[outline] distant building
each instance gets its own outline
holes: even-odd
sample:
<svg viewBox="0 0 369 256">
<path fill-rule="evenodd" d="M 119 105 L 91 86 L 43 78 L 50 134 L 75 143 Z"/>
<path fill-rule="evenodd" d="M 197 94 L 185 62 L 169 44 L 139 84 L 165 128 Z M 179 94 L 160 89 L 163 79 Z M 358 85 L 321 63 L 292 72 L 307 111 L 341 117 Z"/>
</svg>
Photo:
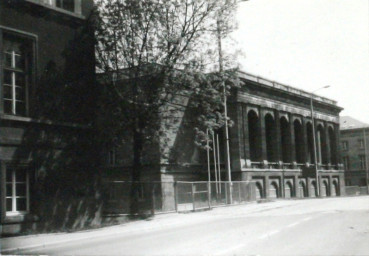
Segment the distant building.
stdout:
<svg viewBox="0 0 369 256">
<path fill-rule="evenodd" d="M 83 157 L 88 158 L 82 142 L 90 132 L 89 123 L 94 112 L 93 104 L 86 108 L 86 102 L 93 102 L 94 80 L 94 55 L 93 34 L 88 28 L 88 17 L 93 7 L 93 0 L 25 0 L 21 1 L 4 0 L 0 2 L 0 163 L 1 179 L 0 188 L 1 234 L 23 232 L 40 227 L 48 231 L 55 226 L 69 226 L 61 221 L 68 206 L 60 207 L 63 203 L 59 195 L 67 196 L 60 187 L 70 188 L 73 179 L 89 169 L 88 164 L 83 165 Z M 70 163 L 81 160 L 72 174 L 67 170 Z"/>
<path fill-rule="evenodd" d="M 366 181 L 368 168 L 369 152 L 369 124 L 364 123 L 357 120 L 351 117 L 347 116 L 342 116 L 340 122 L 340 137 L 341 149 L 342 161 L 344 165 L 345 173 L 345 182 L 347 186 L 366 186 Z"/>
</svg>

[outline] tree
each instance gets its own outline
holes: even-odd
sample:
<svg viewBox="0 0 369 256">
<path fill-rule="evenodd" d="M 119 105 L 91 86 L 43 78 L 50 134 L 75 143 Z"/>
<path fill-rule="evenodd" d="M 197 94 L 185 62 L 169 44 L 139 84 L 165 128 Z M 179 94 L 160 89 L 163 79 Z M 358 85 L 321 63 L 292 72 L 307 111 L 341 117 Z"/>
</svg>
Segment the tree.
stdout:
<svg viewBox="0 0 369 256">
<path fill-rule="evenodd" d="M 169 138 L 162 139 L 166 130 L 178 123 L 184 110 L 190 105 L 199 109 L 200 120 L 204 126 L 211 123 L 206 121 L 209 117 L 219 116 L 219 111 L 222 107 L 222 95 L 223 91 L 221 79 L 226 78 L 232 80 L 232 72 L 211 72 L 217 69 L 217 46 L 214 34 L 217 25 L 217 21 L 221 20 L 228 24 L 236 7 L 236 0 L 113 0 L 109 1 L 99 0 L 97 4 L 95 21 L 96 37 L 96 55 L 98 72 L 103 73 L 102 78 L 109 99 L 115 99 L 110 106 L 115 114 L 114 122 L 116 129 L 110 130 L 114 141 L 120 141 L 120 136 L 124 130 L 130 132 L 133 154 L 132 181 L 140 181 L 144 148 L 146 144 L 155 141 L 160 144 L 162 157 L 167 158 L 169 153 L 165 149 Z M 231 26 L 223 25 L 222 36 L 227 36 L 232 30 Z M 130 209 L 134 212 L 138 209 Z"/>
</svg>

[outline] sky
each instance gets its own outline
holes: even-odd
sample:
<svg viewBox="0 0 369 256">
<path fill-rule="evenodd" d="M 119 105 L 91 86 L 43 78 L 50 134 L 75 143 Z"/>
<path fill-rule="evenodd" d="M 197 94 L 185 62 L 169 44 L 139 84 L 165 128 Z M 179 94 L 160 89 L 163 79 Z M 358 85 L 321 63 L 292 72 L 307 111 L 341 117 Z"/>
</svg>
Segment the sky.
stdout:
<svg viewBox="0 0 369 256">
<path fill-rule="evenodd" d="M 345 108 L 339 115 L 343 116 L 347 115 L 369 124 L 369 0 L 250 0 L 241 3 L 237 14 L 238 28 L 232 36 L 235 40 L 235 46 L 243 52 L 238 59 L 240 63 L 241 70 L 310 92 L 326 85 L 331 85 L 326 89 L 319 90 L 317 94 L 337 101 L 338 106 Z"/>
</svg>

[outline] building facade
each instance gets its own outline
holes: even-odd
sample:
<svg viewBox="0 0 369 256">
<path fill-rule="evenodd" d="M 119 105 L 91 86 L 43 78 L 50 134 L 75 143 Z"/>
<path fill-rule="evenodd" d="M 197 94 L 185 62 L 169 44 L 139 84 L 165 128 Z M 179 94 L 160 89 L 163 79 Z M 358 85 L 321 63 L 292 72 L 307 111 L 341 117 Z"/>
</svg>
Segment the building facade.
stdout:
<svg viewBox="0 0 369 256">
<path fill-rule="evenodd" d="M 65 219 L 63 207 L 55 208 L 62 205 L 62 200 L 57 196 L 63 193 L 62 187 L 71 188 L 64 184 L 71 183 L 81 170 L 89 169 L 82 159 L 89 159 L 85 153 L 86 147 L 91 148 L 88 139 L 90 132 L 89 126 L 93 113 L 93 104 L 87 107 L 92 102 L 94 87 L 94 49 L 91 31 L 88 27 L 88 17 L 93 7 L 93 1 L 71 0 L 25 0 L 23 1 L 0 1 L 0 144 L 1 194 L 0 201 L 2 234 L 15 233 L 39 228 L 36 225 L 49 229 L 60 224 L 57 219 Z"/>
<path fill-rule="evenodd" d="M 305 92 L 294 88 L 241 72 L 240 77 L 242 84 L 241 88 L 237 89 L 230 104 L 231 111 L 230 116 L 235 122 L 235 126 L 231 130 L 231 141 L 232 173 L 233 179 L 256 181 L 257 197 L 265 198 L 286 197 L 303 197 L 328 196 L 344 195 L 344 172 L 342 168 L 339 151 L 339 114 L 342 109 L 336 105 L 335 101 Z M 318 182 L 315 180 L 318 172 Z M 315 122 L 312 122 L 312 114 Z M 317 168 L 314 167 L 317 161 Z"/>
<path fill-rule="evenodd" d="M 341 135 L 340 139 L 342 160 L 344 166 L 345 172 L 345 180 L 346 186 L 366 186 L 368 177 L 369 143 L 369 125 L 361 122 L 345 115 L 344 117 L 341 117 L 341 129 L 340 131 Z"/>
<path fill-rule="evenodd" d="M 239 71 L 240 87 L 232 89 L 231 93 L 228 99 L 228 114 L 233 123 L 229 130 L 231 177 L 232 181 L 254 181 L 256 198 L 296 198 L 323 196 L 321 197 L 345 195 L 344 172 L 341 162 L 339 143 L 339 114 L 342 109 L 332 100 L 308 93 L 304 91 Z M 196 110 L 189 107 L 182 113 L 177 113 L 178 124 L 165 132 L 165 138 L 160 139 L 166 146 L 162 152 L 156 153 L 159 149 L 150 148 L 145 154 L 145 164 L 146 168 L 141 175 L 142 179 L 148 181 L 153 180 L 162 182 L 161 190 L 163 205 L 174 205 L 174 193 L 172 183 L 178 181 L 208 181 L 207 162 L 207 151 L 194 145 L 196 135 L 193 124 L 196 117 Z M 210 144 L 211 150 L 210 154 L 211 180 L 227 181 L 224 127 L 214 132 L 214 140 Z M 116 174 L 111 176 L 117 179 L 129 180 L 130 149 L 128 143 L 107 153 L 105 173 Z M 215 179 L 214 162 L 220 167 L 219 175 Z M 311 98 L 313 98 L 313 108 L 314 126 L 312 122 Z M 182 104 L 188 106 L 190 100 L 184 98 Z M 315 153 L 317 158 L 317 171 L 315 167 Z M 162 157 L 163 151 L 167 153 L 167 158 Z M 316 143 L 314 152 L 314 131 Z M 318 172 L 318 183 L 315 179 Z"/>
</svg>

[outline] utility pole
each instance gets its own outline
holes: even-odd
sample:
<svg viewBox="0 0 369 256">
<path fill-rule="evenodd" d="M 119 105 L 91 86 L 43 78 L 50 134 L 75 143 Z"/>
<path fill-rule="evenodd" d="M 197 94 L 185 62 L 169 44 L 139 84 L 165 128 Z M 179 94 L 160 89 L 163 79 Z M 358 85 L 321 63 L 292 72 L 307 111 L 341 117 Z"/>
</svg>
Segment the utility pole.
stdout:
<svg viewBox="0 0 369 256">
<path fill-rule="evenodd" d="M 311 111 L 312 126 L 313 142 L 314 161 L 315 171 L 316 183 L 316 187 L 317 197 L 321 196 L 320 195 L 320 189 L 319 174 L 318 163 L 317 159 L 316 144 L 315 128 L 313 103 L 313 93 L 311 93 L 310 103 Z"/>
<path fill-rule="evenodd" d="M 229 182 L 229 203 L 231 204 L 233 203 L 232 192 L 232 186 L 233 186 L 232 182 L 231 173 L 230 158 L 229 139 L 228 124 L 227 103 L 226 86 L 223 75 L 223 58 L 222 49 L 221 28 L 221 22 L 219 18 L 217 20 L 217 33 L 218 41 L 219 63 L 219 70 L 221 77 L 221 81 L 223 88 L 223 93 L 225 124 L 225 128 L 226 150 L 226 156 L 227 174 L 227 178 Z"/>
</svg>

